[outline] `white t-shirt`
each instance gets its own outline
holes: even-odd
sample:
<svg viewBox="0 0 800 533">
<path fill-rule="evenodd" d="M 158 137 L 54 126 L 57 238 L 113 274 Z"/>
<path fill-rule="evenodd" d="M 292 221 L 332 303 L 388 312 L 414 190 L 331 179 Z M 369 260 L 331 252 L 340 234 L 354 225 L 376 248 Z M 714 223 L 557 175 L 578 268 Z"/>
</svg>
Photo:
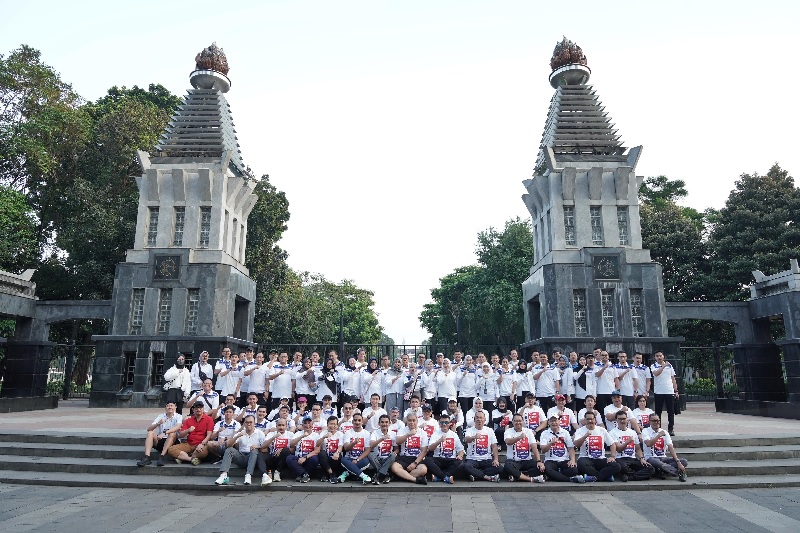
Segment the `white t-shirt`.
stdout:
<svg viewBox="0 0 800 533">
<path fill-rule="evenodd" d="M 594 459 L 600 459 L 605 457 L 605 447 L 612 445 L 615 441 L 606 429 L 596 425 L 592 432 L 585 426 L 578 429 L 573 437 L 575 441 L 588 434 L 587 438 L 583 442 L 579 451 L 579 457 L 584 457 Z"/>
<path fill-rule="evenodd" d="M 606 394 L 610 395 L 615 389 L 615 379 L 617 376 L 616 369 L 610 365 L 603 372 L 604 364 L 597 362 L 595 364 L 596 391 L 598 395 L 602 394 Z M 602 376 L 598 373 L 603 371 Z"/>
<path fill-rule="evenodd" d="M 320 435 L 312 431 L 309 435 L 304 436 L 296 445 L 295 450 L 295 455 L 299 457 L 305 457 L 309 455 L 315 449 L 317 440 L 319 441 Z M 296 434 L 295 437 L 296 438 L 299 434 Z"/>
<path fill-rule="evenodd" d="M 349 419 L 341 418 L 339 422 L 339 429 L 341 432 L 346 434 L 349 431 L 353 429 L 354 425 L 353 426 L 352 415 Z"/>
<path fill-rule="evenodd" d="M 433 435 L 430 440 L 432 442 L 440 441 L 438 445 L 433 452 L 433 457 L 444 458 L 455 458 L 460 453 L 464 451 L 463 445 L 456 433 L 450 430 L 443 434 L 439 429 Z"/>
<path fill-rule="evenodd" d="M 390 424 L 389 429 L 389 431 L 394 433 L 396 436 L 399 432 L 399 431 L 406 427 L 404 422 L 398 419 L 396 422 Z"/>
<path fill-rule="evenodd" d="M 667 431 L 662 429 L 663 433 L 652 446 L 648 446 L 645 441 L 648 440 L 652 440 L 658 433 L 649 427 L 642 430 L 642 445 L 644 457 L 647 459 L 653 456 L 660 457 L 667 457 L 668 451 L 668 447 L 673 444 L 670 436 Z"/>
<path fill-rule="evenodd" d="M 266 392 L 266 377 L 269 370 L 266 363 L 260 366 L 256 365 L 247 368 L 245 371 L 252 369 L 252 371 L 249 376 L 248 393 L 253 393 L 262 394 Z"/>
<path fill-rule="evenodd" d="M 544 455 L 543 460 L 561 462 L 569 460 L 569 449 L 574 446 L 574 442 L 568 432 L 560 428 L 557 434 L 549 428 L 542 432 L 540 439 L 540 447 L 543 448 L 546 444 L 551 443 L 550 447 Z"/>
<path fill-rule="evenodd" d="M 477 373 L 476 387 L 477 395 L 485 402 L 489 401 L 492 402 L 497 398 L 497 383 L 496 385 L 497 375 L 490 370 L 487 374 L 482 370 Z"/>
<path fill-rule="evenodd" d="M 344 437 L 344 443 L 347 444 L 352 443 L 353 447 L 345 453 L 349 458 L 355 460 L 360 457 L 364 450 L 369 447 L 371 437 L 370 432 L 363 428 L 357 432 L 352 428 L 345 432 Z"/>
<path fill-rule="evenodd" d="M 584 425 L 584 419 L 587 412 L 589 412 L 587 408 L 582 408 L 578 414 L 579 425 Z M 602 415 L 596 408 L 591 411 L 595 414 L 598 424 L 603 421 Z"/>
<path fill-rule="evenodd" d="M 274 454 L 284 448 L 288 448 L 291 440 L 294 438 L 294 434 L 289 431 L 285 431 L 283 434 L 279 435 L 274 431 L 267 435 L 268 439 L 269 438 L 275 437 L 270 446 L 270 453 Z"/>
<path fill-rule="evenodd" d="M 557 416 L 559 419 L 559 423 L 560 427 L 568 431 L 572 424 L 577 424 L 577 419 L 573 410 L 567 407 L 565 407 L 563 411 L 559 411 L 558 407 L 551 407 L 546 414 L 546 419 L 549 420 L 551 416 Z"/>
<path fill-rule="evenodd" d="M 635 368 L 631 365 L 627 364 L 623 366 L 617 362 L 614 367 L 620 380 L 620 391 L 623 396 L 634 396 L 634 378 L 635 376 L 638 382 L 638 377 Z"/>
<path fill-rule="evenodd" d="M 560 375 L 557 370 L 546 365 L 535 365 L 532 373 L 535 375 L 544 370 L 535 381 L 536 383 L 536 397 L 547 397 L 555 395 L 556 391 L 555 384 L 556 381 L 560 380 Z"/>
<path fill-rule="evenodd" d="M 647 384 L 647 379 L 652 378 L 652 374 L 649 367 L 643 364 L 634 367 L 637 373 L 637 387 L 635 393 L 637 395 L 641 395 L 647 392 L 646 388 Z"/>
<path fill-rule="evenodd" d="M 389 430 L 386 438 L 376 445 L 373 449 L 382 459 L 390 456 L 394 447 L 396 444 L 396 434 Z M 371 433 L 370 442 L 376 442 L 384 437 L 383 432 L 379 429 Z"/>
<path fill-rule="evenodd" d="M 166 413 L 162 413 L 154 419 L 151 425 L 158 424 L 158 426 L 155 430 L 156 435 L 161 435 L 165 433 L 169 430 L 177 426 L 181 426 L 183 418 L 181 414 L 175 413 L 170 419 Z"/>
<path fill-rule="evenodd" d="M 431 418 L 427 420 L 423 418 L 418 418 L 418 427 L 424 431 L 429 438 L 438 430 L 439 426 L 438 420 Z"/>
<path fill-rule="evenodd" d="M 544 411 L 537 405 L 530 408 L 526 406 L 521 409 L 520 413 L 523 417 L 523 421 L 526 427 L 535 431 L 540 425 L 546 421 L 546 417 Z"/>
<path fill-rule="evenodd" d="M 498 396 L 506 396 L 510 397 L 512 392 L 512 387 L 515 381 L 516 372 L 512 369 L 506 371 L 500 370 L 496 375 L 501 378 L 501 382 L 498 386 Z"/>
<path fill-rule="evenodd" d="M 499 409 L 494 409 L 492 412 L 490 425 L 495 429 L 503 428 L 505 429 L 512 426 L 512 421 L 514 413 L 511 410 L 507 409 L 503 412 L 499 411 Z M 496 428 L 494 423 L 495 419 L 501 419 L 499 423 Z"/>
<path fill-rule="evenodd" d="M 241 429 L 241 424 L 235 420 L 232 421 L 231 424 L 227 424 L 224 420 L 215 423 L 214 432 L 219 431 L 217 439 L 220 442 L 224 442 L 225 439 L 232 436 Z"/>
<path fill-rule="evenodd" d="M 344 434 L 340 431 L 336 431 L 335 433 L 326 437 L 323 442 L 322 449 L 324 451 L 331 457 L 338 451 L 342 448 L 344 440 Z"/>
<path fill-rule="evenodd" d="M 437 391 L 438 397 L 455 398 L 456 396 L 456 386 L 457 376 L 455 372 L 451 370 L 449 373 L 445 373 L 445 370 L 440 370 L 436 375 Z"/>
<path fill-rule="evenodd" d="M 266 439 L 265 435 L 261 430 L 255 429 L 252 434 L 247 435 L 246 431 L 237 441 L 238 450 L 242 453 L 247 453 L 252 451 L 256 451 L 263 446 Z"/>
<path fill-rule="evenodd" d="M 466 427 L 474 427 L 474 420 L 476 412 L 474 407 L 466 412 L 465 419 Z M 484 422 L 487 426 L 491 424 L 490 413 L 484 409 L 479 410 L 484 413 L 485 419 L 484 417 Z"/>
<path fill-rule="evenodd" d="M 480 430 L 472 426 L 466 430 L 465 437 L 475 437 L 477 438 L 467 444 L 467 450 L 466 459 L 473 460 L 493 460 L 492 447 L 490 446 L 498 444 L 496 438 L 494 431 L 485 426 Z"/>
<path fill-rule="evenodd" d="M 362 416 L 364 420 L 364 425 L 369 432 L 373 432 L 379 429 L 379 422 L 380 416 L 389 414 L 383 408 L 379 407 L 373 410 L 371 406 L 367 406 L 362 412 Z"/>
<path fill-rule="evenodd" d="M 290 365 L 281 366 L 283 365 L 276 364 L 271 370 L 270 390 L 273 398 L 291 398 L 294 372 Z M 284 374 L 280 374 L 282 370 Z"/>
<path fill-rule="evenodd" d="M 629 411 L 625 405 L 622 405 L 619 407 L 614 406 L 614 404 L 608 404 L 604 409 L 604 416 L 606 428 L 609 432 L 610 431 L 617 428 L 616 424 L 616 420 L 609 420 L 609 416 L 612 415 L 616 416 L 617 412 L 627 410 Z"/>
<path fill-rule="evenodd" d="M 675 375 L 674 368 L 667 362 L 666 367 L 658 376 L 654 372 L 663 366 L 655 362 L 650 368 L 653 376 L 653 386 L 654 394 L 669 395 L 674 394 L 675 392 L 672 379 Z"/>
<path fill-rule="evenodd" d="M 621 430 L 618 428 L 609 432 L 616 441 L 618 445 L 617 446 L 616 458 L 636 458 L 635 448 L 636 444 L 640 444 L 639 438 L 635 431 L 629 428 L 625 430 Z M 626 447 L 622 448 L 619 444 L 627 437 L 632 437 L 633 439 Z"/>
<path fill-rule="evenodd" d="M 641 428 L 649 427 L 649 419 L 652 414 L 654 414 L 654 411 L 648 408 L 646 408 L 643 410 L 638 407 L 632 411 L 632 415 L 635 417 Z"/>
<path fill-rule="evenodd" d="M 477 396 L 477 369 L 474 367 L 470 369 L 464 369 L 461 371 L 460 378 L 457 382 L 458 391 L 460 396 L 471 398 Z"/>
<path fill-rule="evenodd" d="M 305 367 L 301 366 L 294 370 L 293 378 L 295 382 L 295 391 L 298 396 L 316 394 L 312 390 L 306 376 L 312 379 L 315 383 L 319 384 L 321 376 L 321 372 L 313 368 L 306 369 Z"/>
<path fill-rule="evenodd" d="M 515 438 L 523 435 L 522 439 L 509 446 L 507 453 L 507 459 L 515 461 L 525 461 L 530 460 L 534 457 L 531 451 L 531 447 L 536 445 L 536 439 L 533 431 L 525 427 L 518 432 L 512 426 L 504 431 L 504 440 L 511 438 Z"/>
<path fill-rule="evenodd" d="M 406 427 L 399 431 L 397 437 L 401 437 L 406 435 L 410 435 L 405 441 L 400 444 L 399 456 L 417 457 L 420 455 L 421 449 L 427 447 L 429 443 L 429 440 L 427 434 L 419 428 L 413 431 Z"/>
</svg>

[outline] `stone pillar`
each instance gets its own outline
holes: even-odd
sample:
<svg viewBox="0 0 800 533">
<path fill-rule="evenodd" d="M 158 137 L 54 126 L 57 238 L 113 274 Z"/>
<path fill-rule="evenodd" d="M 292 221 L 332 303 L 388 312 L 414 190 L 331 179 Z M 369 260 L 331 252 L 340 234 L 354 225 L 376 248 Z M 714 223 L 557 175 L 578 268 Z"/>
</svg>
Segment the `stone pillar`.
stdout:
<svg viewBox="0 0 800 533">
<path fill-rule="evenodd" d="M 1 397 L 41 397 L 45 396 L 52 352 L 54 343 L 46 341 L 8 341 L 5 346 L 6 356 L 5 364 L 6 368 Z"/>
<path fill-rule="evenodd" d="M 783 362 L 786 373 L 786 378 L 787 400 L 790 402 L 800 402 L 800 339 L 794 339 L 785 341 L 777 341 L 782 348 L 783 352 Z"/>
<path fill-rule="evenodd" d="M 780 356 L 780 348 L 774 344 L 762 344 L 735 344 L 731 346 L 733 352 L 736 371 L 736 379 L 740 391 L 744 391 L 744 400 L 778 401 L 786 402 L 786 390 L 783 380 Z"/>
</svg>

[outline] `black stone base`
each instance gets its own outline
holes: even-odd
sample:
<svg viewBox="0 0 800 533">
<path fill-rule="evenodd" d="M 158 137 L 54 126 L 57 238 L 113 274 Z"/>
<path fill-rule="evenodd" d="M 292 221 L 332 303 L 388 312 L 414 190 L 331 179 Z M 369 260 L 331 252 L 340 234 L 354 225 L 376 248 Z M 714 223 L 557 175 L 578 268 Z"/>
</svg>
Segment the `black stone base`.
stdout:
<svg viewBox="0 0 800 533">
<path fill-rule="evenodd" d="M 41 342 L 25 341 L 8 341 L 5 345 L 5 368 L 3 388 L 0 394 L 3 398 L 22 398 L 41 397 L 45 396 L 51 357 L 54 343 L 45 341 Z"/>
<path fill-rule="evenodd" d="M 59 396 L 47 396 L 45 397 L 8 398 L 0 398 L 0 412 L 5 413 L 20 412 L 49 409 L 54 409 L 58 407 Z"/>
<path fill-rule="evenodd" d="M 715 402 L 716 410 L 720 412 L 779 418 L 800 420 L 800 404 L 796 403 L 731 399 L 725 398 L 718 398 Z"/>
</svg>

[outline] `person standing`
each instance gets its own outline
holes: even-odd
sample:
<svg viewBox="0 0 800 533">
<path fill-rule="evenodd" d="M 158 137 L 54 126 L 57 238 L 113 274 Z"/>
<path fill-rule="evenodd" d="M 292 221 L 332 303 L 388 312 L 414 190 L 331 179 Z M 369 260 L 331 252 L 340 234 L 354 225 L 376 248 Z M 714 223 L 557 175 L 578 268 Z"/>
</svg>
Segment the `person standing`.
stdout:
<svg viewBox="0 0 800 533">
<path fill-rule="evenodd" d="M 679 398 L 678 389 L 675 372 L 671 364 L 665 360 L 664 353 L 659 351 L 654 354 L 656 361 L 650 368 L 653 378 L 653 387 L 655 399 L 655 411 L 661 420 L 664 407 L 667 411 L 668 421 L 668 432 L 670 436 L 674 436 L 674 421 L 675 401 Z"/>
<path fill-rule="evenodd" d="M 189 370 L 185 368 L 185 357 L 181 354 L 179 354 L 174 365 L 165 372 L 164 377 L 165 382 L 163 387 L 166 392 L 165 401 L 175 403 L 177 413 L 182 415 L 182 410 L 185 402 L 189 397 L 191 393 L 191 378 Z"/>
<path fill-rule="evenodd" d="M 203 387 L 203 383 L 206 378 L 213 378 L 214 370 L 212 366 L 209 363 L 209 353 L 206 351 L 202 351 L 199 356 L 199 361 L 193 364 L 190 369 L 191 383 L 191 392 L 194 393 L 200 391 Z M 213 389 L 213 379 L 212 380 L 212 391 Z"/>
</svg>

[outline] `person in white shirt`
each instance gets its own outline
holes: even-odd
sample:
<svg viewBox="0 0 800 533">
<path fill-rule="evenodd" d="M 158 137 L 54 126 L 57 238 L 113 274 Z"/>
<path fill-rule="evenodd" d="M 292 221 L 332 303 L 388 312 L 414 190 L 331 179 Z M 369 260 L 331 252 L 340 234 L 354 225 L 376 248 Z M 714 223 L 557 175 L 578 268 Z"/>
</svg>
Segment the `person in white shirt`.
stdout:
<svg viewBox="0 0 800 533">
<path fill-rule="evenodd" d="M 639 427 L 642 431 L 649 426 L 649 420 L 651 416 L 656 413 L 647 407 L 647 399 L 643 394 L 636 397 L 637 408 L 633 410 L 631 414 L 637 422 Z"/>
<path fill-rule="evenodd" d="M 351 401 L 356 407 L 361 401 L 360 395 L 361 393 L 361 374 L 357 365 L 357 361 L 355 357 L 349 357 L 345 366 L 338 371 L 338 375 L 341 391 L 340 398 L 342 402 Z"/>
<path fill-rule="evenodd" d="M 596 400 L 596 382 L 594 356 L 590 354 L 579 359 L 579 366 L 577 370 L 573 370 L 573 378 L 575 386 L 576 405 L 576 409 L 580 410 L 581 408 L 585 407 L 585 398 L 590 395 Z"/>
<path fill-rule="evenodd" d="M 217 418 L 219 406 L 220 398 L 219 394 L 213 390 L 213 383 L 212 379 L 207 377 L 202 384 L 202 389 L 194 393 L 187 403 L 193 405 L 197 402 L 203 403 L 204 407 L 204 413 L 210 416 L 212 420 Z"/>
<path fill-rule="evenodd" d="M 477 368 L 473 363 L 473 359 L 471 355 L 464 356 L 464 366 L 460 371 L 460 375 L 456 382 L 458 391 L 458 398 L 461 409 L 465 413 L 469 411 L 477 394 Z"/>
<path fill-rule="evenodd" d="M 540 437 L 540 449 L 544 456 L 545 475 L 548 480 L 564 482 L 571 481 L 577 483 L 583 483 L 587 480 L 578 472 L 575 454 L 574 443 L 569 433 L 559 425 L 559 416 L 553 416 L 548 419 L 548 429 L 544 430 Z"/>
<path fill-rule="evenodd" d="M 434 482 L 441 481 L 448 484 L 454 484 L 455 475 L 462 469 L 465 450 L 460 438 L 451 428 L 451 417 L 445 412 L 439 416 L 439 429 L 431 436 L 428 449 L 434 452 L 423 461 L 429 472 L 433 477 Z M 456 408 L 460 414 L 460 409 Z"/>
<path fill-rule="evenodd" d="M 314 369 L 311 358 L 304 358 L 299 367 L 295 368 L 293 378 L 295 382 L 295 393 L 299 396 L 303 396 L 307 398 L 309 404 L 312 405 L 317 401 L 316 393 L 319 388 L 319 381 L 323 373 L 318 369 Z"/>
<path fill-rule="evenodd" d="M 403 416 L 404 422 L 410 414 L 414 414 L 418 419 L 422 417 L 423 413 L 420 400 L 418 396 L 412 396 L 409 403 L 409 406 L 404 412 Z"/>
<path fill-rule="evenodd" d="M 317 444 L 320 451 L 318 454 L 321 468 L 323 472 L 320 481 L 335 484 L 339 482 L 339 476 L 344 470 L 340 462 L 342 452 L 344 435 L 338 429 L 338 419 L 335 415 L 327 418 L 327 429 L 320 434 L 320 439 Z"/>
<path fill-rule="evenodd" d="M 458 376 L 454 370 L 449 359 L 443 357 L 442 362 L 442 367 L 435 375 L 437 390 L 437 407 L 440 414 L 447 411 L 448 403 L 448 398 L 456 398 L 457 391 L 456 384 Z"/>
<path fill-rule="evenodd" d="M 660 419 L 664 408 L 666 408 L 668 417 L 668 432 L 670 436 L 674 436 L 674 404 L 679 398 L 677 382 L 674 369 L 670 363 L 666 361 L 663 352 L 658 351 L 654 355 L 656 362 L 650 368 L 653 378 L 653 387 L 655 399 L 655 411 Z"/>
<path fill-rule="evenodd" d="M 620 472 L 620 466 L 616 461 L 615 455 L 606 457 L 605 448 L 611 446 L 616 442 L 606 429 L 596 425 L 595 413 L 587 412 L 585 416 L 585 425 L 576 432 L 573 440 L 575 447 L 579 449 L 579 457 L 577 463 L 578 470 L 584 477 L 587 482 L 612 480 L 614 476 Z"/>
<path fill-rule="evenodd" d="M 610 432 L 616 443 L 612 446 L 611 453 L 616 455 L 617 462 L 621 468 L 619 476 L 620 480 L 624 482 L 630 479 L 641 481 L 650 479 L 654 472 L 654 467 L 645 460 L 640 444 L 639 434 L 628 427 L 628 412 L 618 412 L 616 419 L 616 428 Z"/>
<path fill-rule="evenodd" d="M 474 427 L 470 427 L 465 434 L 465 439 L 467 446 L 466 460 L 464 464 L 464 470 L 471 482 L 479 479 L 495 482 L 499 482 L 499 475 L 502 471 L 502 467 L 499 461 L 496 436 L 490 428 L 485 427 L 486 416 L 482 410 L 476 413 L 474 417 Z"/>
<path fill-rule="evenodd" d="M 515 414 L 512 421 L 513 426 L 506 429 L 504 435 L 504 440 L 508 448 L 506 461 L 504 465 L 504 472 L 512 482 L 517 480 L 538 483 L 544 483 L 545 479 L 542 474 L 545 470 L 545 465 L 540 456 L 535 435 L 530 429 L 524 427 L 522 414 Z"/>
<path fill-rule="evenodd" d="M 611 403 L 611 393 L 618 388 L 618 381 L 616 371 L 611 362 L 607 351 L 602 350 L 600 353 L 600 361 L 595 361 L 596 395 L 597 409 L 603 412 L 605 407 Z"/>
<path fill-rule="evenodd" d="M 546 415 L 542 409 L 534 403 L 535 399 L 533 393 L 528 393 L 526 396 L 524 405 L 519 409 L 519 413 L 523 416 L 525 426 L 538 434 L 547 427 L 547 420 Z"/>
<path fill-rule="evenodd" d="M 490 413 L 494 408 L 494 403 L 498 397 L 497 376 L 488 362 L 484 362 L 477 373 L 476 386 L 476 391 L 479 398 L 483 401 L 486 411 Z"/>
<path fill-rule="evenodd" d="M 259 407 L 257 395 L 255 394 L 249 394 L 247 397 L 247 402 L 245 406 L 239 412 L 236 418 L 238 421 L 243 423 L 244 416 L 251 415 L 256 416 Z"/>
<path fill-rule="evenodd" d="M 151 460 L 150 455 L 153 448 L 160 452 L 157 462 L 157 466 L 164 466 L 163 458 L 166 454 L 168 449 L 175 441 L 177 432 L 180 430 L 183 419 L 182 415 L 176 413 L 176 404 L 173 402 L 167 402 L 165 406 L 165 412 L 155 418 L 152 424 L 148 426 L 145 444 L 145 454 L 143 459 L 137 462 L 137 466 L 143 467 L 151 464 Z"/>
<path fill-rule="evenodd" d="M 269 375 L 271 402 L 273 408 L 278 406 L 281 398 L 286 398 L 295 399 L 295 391 L 294 370 L 288 361 L 288 352 L 283 352 L 279 354 L 277 364 L 273 365 Z"/>
<path fill-rule="evenodd" d="M 533 379 L 535 380 L 536 396 L 538 402 L 541 408 L 545 411 L 554 406 L 555 402 L 554 398 L 555 394 L 560 393 L 560 389 L 561 385 L 559 372 L 548 364 L 547 358 L 547 354 L 541 354 L 539 364 L 535 365 L 531 371 Z"/>
<path fill-rule="evenodd" d="M 230 406 L 234 407 L 234 417 L 238 422 L 238 417 L 241 411 L 241 409 L 235 405 L 236 400 L 236 396 L 233 394 L 229 394 L 224 397 L 224 403 L 219 407 L 217 421 L 224 419 L 224 411 L 225 407 Z"/>
<path fill-rule="evenodd" d="M 644 428 L 642 434 L 644 457 L 656 470 L 656 475 L 664 479 L 663 474 L 665 473 L 673 477 L 677 476 L 680 482 L 687 482 L 686 468 L 689 463 L 684 459 L 678 457 L 674 449 L 673 443 L 667 431 L 661 428 L 660 416 L 656 415 L 650 416 L 650 427 Z"/>
<path fill-rule="evenodd" d="M 627 355 L 624 351 L 617 354 L 618 359 L 618 363 L 614 365 L 617 372 L 619 383 L 619 389 L 622 395 L 623 403 L 630 409 L 634 409 L 634 395 L 635 391 L 638 387 L 638 373 L 633 365 L 628 364 L 627 359 Z"/>
<path fill-rule="evenodd" d="M 382 415 L 387 415 L 387 421 L 388 419 L 388 414 L 384 409 L 380 407 L 380 395 L 377 393 L 373 393 L 370 397 L 370 405 L 362 411 L 362 416 L 364 421 L 364 425 L 367 430 L 371 432 L 377 431 L 379 428 L 379 420 Z"/>
<path fill-rule="evenodd" d="M 246 351 L 242 354 L 240 354 L 239 361 L 241 380 L 239 386 L 239 398 L 238 402 L 241 408 L 246 405 L 249 392 L 250 376 L 243 373 L 256 364 L 254 350 L 252 347 L 248 347 Z"/>
<path fill-rule="evenodd" d="M 622 403 L 622 396 L 619 390 L 612 391 L 612 403 L 606 406 L 603 413 L 606 423 L 606 428 L 609 432 L 617 427 L 615 423 L 617 415 L 621 413 L 626 415 L 631 412 L 628 407 Z M 634 418 L 631 424 L 637 432 L 641 432 L 637 422 Z"/>
<path fill-rule="evenodd" d="M 532 393 L 535 399 L 535 382 L 528 370 L 528 366 L 526 360 L 519 360 L 517 363 L 514 379 L 515 385 L 516 397 L 514 400 L 517 412 L 525 403 L 525 399 L 528 393 Z"/>
<path fill-rule="evenodd" d="M 568 432 L 572 433 L 578 429 L 577 418 L 573 410 L 568 407 L 566 407 L 567 399 L 563 394 L 556 395 L 556 406 L 550 409 L 546 414 L 547 421 L 553 416 L 556 416 L 559 420 L 560 426 Z"/>
<path fill-rule="evenodd" d="M 390 413 L 393 407 L 402 408 L 403 396 L 405 389 L 406 375 L 402 367 L 402 359 L 396 358 L 392 367 L 385 372 L 384 383 L 384 387 L 386 392 L 385 397 L 385 403 L 384 408 Z"/>
<path fill-rule="evenodd" d="M 575 384 L 572 367 L 569 363 L 568 356 L 561 354 L 558 359 L 557 364 L 554 369 L 557 372 L 560 385 L 560 394 L 566 397 L 566 406 L 574 410 Z"/>
<path fill-rule="evenodd" d="M 384 413 L 379 416 L 378 429 L 371 433 L 369 461 L 372 466 L 376 471 L 376 475 L 372 479 L 372 484 L 376 485 L 389 482 L 389 471 L 396 458 L 394 451 L 396 434 L 389 430 L 390 421 L 388 415 Z"/>
<path fill-rule="evenodd" d="M 437 389 L 436 374 L 438 370 L 434 368 L 434 364 L 431 359 L 427 359 L 425 363 L 423 391 L 423 402 L 432 406 L 433 411 L 436 411 L 438 406 L 437 397 Z"/>
<path fill-rule="evenodd" d="M 507 408 L 513 409 L 514 402 L 516 402 L 516 386 L 515 375 L 516 377 L 515 367 L 511 367 L 508 358 L 504 357 L 501 362 L 500 368 L 496 372 L 497 378 L 496 382 L 498 398 L 502 397 L 505 401 Z"/>
<path fill-rule="evenodd" d="M 244 485 L 250 485 L 252 476 L 259 458 L 259 449 L 265 444 L 266 438 L 263 432 L 254 428 L 255 418 L 247 415 L 244 422 L 244 430 L 236 433 L 227 440 L 227 445 L 220 469 L 220 474 L 214 484 L 219 485 L 225 485 L 231 483 L 228 474 L 232 463 L 246 470 Z M 264 471 L 262 478 L 266 479 L 267 475 Z"/>
<path fill-rule="evenodd" d="M 338 406 L 338 380 L 337 382 L 338 373 L 336 367 L 336 361 L 330 358 L 326 358 L 320 371 L 321 373 L 320 381 L 318 383 L 319 387 L 316 392 L 316 396 L 323 399 L 323 405 L 325 410 L 325 397 L 329 396 L 331 401 L 327 408 Z"/>
<path fill-rule="evenodd" d="M 268 431 L 272 426 L 272 424 L 267 417 L 267 407 L 262 405 L 257 407 L 255 427 L 265 433 L 265 436 L 268 432 Z"/>
<path fill-rule="evenodd" d="M 296 481 L 303 483 L 309 482 L 311 476 L 319 466 L 319 460 L 318 456 L 320 449 L 316 446 L 320 436 L 313 431 L 312 417 L 307 416 L 302 419 L 302 430 L 296 433 L 290 443 L 290 448 L 294 448 L 294 454 L 288 455 L 286 462 L 287 466 L 292 470 L 296 477 Z"/>
<path fill-rule="evenodd" d="M 416 409 L 418 410 L 421 403 L 420 399 L 426 378 L 424 372 L 418 369 L 417 365 L 411 362 L 404 386 L 403 400 L 404 414 L 409 412 L 409 408 L 414 407 L 416 398 Z M 417 411 L 418 417 L 421 417 L 421 412 Z"/>
<path fill-rule="evenodd" d="M 221 458 L 225 451 L 227 444 L 227 439 L 231 437 L 240 430 L 242 426 L 235 419 L 235 406 L 226 406 L 223 410 L 223 420 L 217 422 L 211 435 L 208 441 L 207 446 L 209 453 Z"/>
<path fill-rule="evenodd" d="M 476 414 L 480 412 L 484 414 L 484 423 L 490 420 L 490 414 L 487 410 L 483 408 L 483 402 L 480 397 L 474 397 L 473 400 L 473 407 L 466 413 L 465 418 L 466 427 L 469 428 L 474 427 L 475 424 L 474 419 Z"/>
<path fill-rule="evenodd" d="M 342 416 L 339 421 L 339 430 L 346 434 L 349 431 L 355 426 L 353 421 L 354 415 L 354 404 L 348 401 L 342 405 Z"/>
<path fill-rule="evenodd" d="M 278 482 L 282 480 L 280 472 L 286 465 L 286 460 L 290 452 L 290 442 L 294 438 L 294 434 L 287 429 L 288 423 L 286 419 L 280 418 L 276 421 L 275 429 L 267 434 L 265 443 L 261 448 L 262 457 L 267 474 L 271 474 L 272 481 Z"/>
<path fill-rule="evenodd" d="M 637 387 L 635 393 L 637 395 L 642 395 L 649 399 L 649 392 L 651 387 L 652 375 L 649 366 L 643 364 L 643 355 L 640 353 L 635 353 L 633 366 L 637 372 Z"/>
<path fill-rule="evenodd" d="M 226 380 L 220 377 L 220 373 L 227 368 L 230 368 L 230 362 L 232 354 L 231 349 L 226 347 L 222 349 L 221 353 L 215 364 L 213 373 L 216 378 L 215 383 L 215 389 L 221 396 L 225 396 L 228 392 L 223 390 Z"/>
<path fill-rule="evenodd" d="M 371 439 L 371 433 L 362 427 L 363 419 L 360 414 L 355 414 L 352 418 L 353 427 L 344 433 L 344 443 L 343 447 L 344 455 L 341 459 L 341 463 L 346 471 L 339 477 L 343 481 L 346 477 L 348 472 L 353 475 L 360 478 L 363 484 L 369 484 L 372 479 L 362 471 L 369 466 L 369 458 Z"/>
<path fill-rule="evenodd" d="M 588 413 L 593 413 L 596 419 L 603 423 L 602 415 L 595 407 L 595 399 L 593 395 L 587 395 L 585 399 L 585 407 L 579 411 L 578 416 L 578 422 L 581 427 L 585 425 L 585 415 Z"/>
<path fill-rule="evenodd" d="M 212 366 L 209 362 L 209 353 L 206 351 L 202 351 L 199 356 L 199 360 L 191 366 L 190 372 L 191 382 L 191 392 L 194 393 L 202 389 L 203 381 L 207 378 L 212 378 L 212 391 L 213 389 L 213 378 L 214 370 Z"/>
<path fill-rule="evenodd" d="M 416 414 L 410 414 L 406 420 L 407 426 L 398 432 L 395 442 L 398 449 L 396 459 L 391 467 L 391 472 L 401 479 L 423 485 L 427 485 L 426 475 L 428 469 L 423 463 L 428 451 L 429 440 L 426 433 L 418 427 Z"/>
<path fill-rule="evenodd" d="M 390 420 L 390 424 L 389 429 L 391 431 L 396 435 L 405 427 L 405 423 L 400 419 L 399 407 L 395 406 L 389 413 Z"/>
<path fill-rule="evenodd" d="M 269 367 L 265 364 L 263 353 L 259 352 L 255 358 L 255 364 L 247 366 L 243 371 L 243 376 L 249 377 L 248 388 L 248 394 L 256 394 L 259 404 L 267 405 L 267 388 Z"/>
<path fill-rule="evenodd" d="M 218 387 L 221 382 L 221 396 L 225 397 L 230 394 L 234 395 L 235 399 L 239 399 L 239 392 L 242 379 L 242 372 L 238 354 L 232 354 L 229 359 L 225 361 L 223 367 L 218 375 L 217 379 Z"/>
<path fill-rule="evenodd" d="M 164 383 L 163 387 L 166 392 L 165 397 L 165 402 L 171 402 L 175 404 L 177 413 L 182 415 L 182 409 L 185 402 L 189 397 L 191 393 L 191 378 L 189 369 L 185 368 L 185 357 L 181 353 L 176 359 L 176 363 L 164 373 Z"/>
<path fill-rule="evenodd" d="M 382 403 L 383 389 L 384 373 L 379 367 L 378 360 L 371 357 L 365 367 L 361 368 L 361 379 L 360 403 L 363 404 L 370 401 L 373 394 L 378 394 L 378 404 Z M 376 416 L 375 420 L 376 430 L 378 418 Z M 374 429 L 367 428 L 372 432 Z"/>
</svg>

